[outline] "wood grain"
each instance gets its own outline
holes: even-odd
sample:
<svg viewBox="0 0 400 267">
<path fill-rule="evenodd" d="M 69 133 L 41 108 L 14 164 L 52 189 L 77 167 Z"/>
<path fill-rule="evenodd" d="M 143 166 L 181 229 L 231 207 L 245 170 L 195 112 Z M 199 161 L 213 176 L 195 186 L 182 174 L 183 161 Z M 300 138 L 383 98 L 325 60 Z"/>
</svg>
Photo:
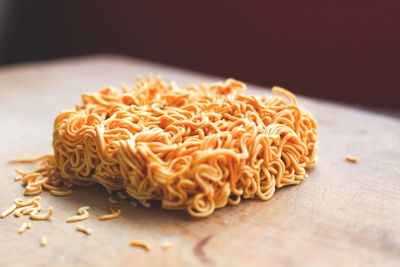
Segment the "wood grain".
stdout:
<svg viewBox="0 0 400 267">
<path fill-rule="evenodd" d="M 183 212 L 167 211 L 155 206 L 149 209 L 124 206 L 122 216 L 116 220 L 99 221 L 95 218 L 107 211 L 107 193 L 99 186 L 76 189 L 71 197 L 55 197 L 45 193 L 42 202 L 45 207 L 54 206 L 56 213 L 51 222 L 33 222 L 33 228 L 22 236 L 17 234 L 18 227 L 26 218 L 15 218 L 10 216 L 0 221 L 0 266 L 243 266 L 247 265 L 266 266 L 400 266 L 400 121 L 396 118 L 323 101 L 300 97 L 300 103 L 314 113 L 319 123 L 319 165 L 302 184 L 282 189 L 268 202 L 254 201 L 245 201 L 238 206 L 220 209 L 207 219 L 193 219 Z M 21 156 L 35 156 L 51 151 L 52 129 L 53 119 L 60 110 L 71 107 L 80 100 L 80 93 L 97 90 L 103 86 L 132 82 L 137 74 L 160 74 L 169 79 L 174 79 L 181 85 L 203 81 L 215 81 L 221 79 L 128 58 L 113 56 L 97 56 L 4 68 L 0 70 L 0 210 L 7 208 L 13 199 L 22 195 L 22 187 L 13 181 L 13 167 L 7 164 L 8 159 Z M 94 230 L 90 237 L 75 232 L 76 225 L 65 223 L 65 219 L 83 205 L 90 205 L 92 217 L 82 224 Z M 128 246 L 132 239 L 147 240 L 154 249 L 150 252 Z M 207 261 L 198 258 L 193 250 L 198 242 L 210 237 L 201 249 Z M 249 93 L 260 95 L 271 94 L 267 89 L 250 85 Z M 360 157 L 360 162 L 354 165 L 344 160 L 348 154 Z M 40 247 L 41 236 L 46 236 L 48 241 L 47 247 Z M 170 242 L 173 247 L 168 250 L 162 250 L 163 242 Z"/>
</svg>

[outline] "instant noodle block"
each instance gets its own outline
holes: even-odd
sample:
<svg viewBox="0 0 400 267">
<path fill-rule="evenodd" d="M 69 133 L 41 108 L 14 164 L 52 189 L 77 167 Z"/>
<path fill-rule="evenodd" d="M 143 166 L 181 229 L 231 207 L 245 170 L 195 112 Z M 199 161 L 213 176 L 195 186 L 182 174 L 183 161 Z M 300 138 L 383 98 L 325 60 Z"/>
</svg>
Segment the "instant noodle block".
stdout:
<svg viewBox="0 0 400 267">
<path fill-rule="evenodd" d="M 310 113 L 298 105 L 295 96 L 283 88 L 273 87 L 273 96 L 258 97 L 245 94 L 245 84 L 232 79 L 217 84 L 190 86 L 180 90 L 174 82 L 168 83 L 159 78 L 140 79 L 132 86 L 123 86 L 119 89 L 105 88 L 96 93 L 82 95 L 82 102 L 73 109 L 64 111 L 54 121 L 54 160 L 49 160 L 54 166 L 53 179 L 80 185 L 96 182 L 111 190 L 123 190 L 133 198 L 143 201 L 160 200 L 165 209 L 186 209 L 192 216 L 201 217 L 210 215 L 215 209 L 239 204 L 242 199 L 269 200 L 277 189 L 287 185 L 299 184 L 306 177 L 306 168 L 315 165 L 317 133 L 315 121 Z"/>
</svg>

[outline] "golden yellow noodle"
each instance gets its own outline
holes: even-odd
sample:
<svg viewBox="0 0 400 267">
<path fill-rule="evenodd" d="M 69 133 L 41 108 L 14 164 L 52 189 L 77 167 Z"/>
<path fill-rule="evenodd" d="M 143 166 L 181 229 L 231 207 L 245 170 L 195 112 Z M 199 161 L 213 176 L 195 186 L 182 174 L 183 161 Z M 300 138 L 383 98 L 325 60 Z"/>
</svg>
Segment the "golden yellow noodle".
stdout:
<svg viewBox="0 0 400 267">
<path fill-rule="evenodd" d="M 4 218 L 6 217 L 15 211 L 17 207 L 16 204 L 12 204 L 10 207 L 5 210 L 0 214 L 0 218 Z"/>
<path fill-rule="evenodd" d="M 100 216 L 98 219 L 103 221 L 104 220 L 110 220 L 116 218 L 120 216 L 122 212 L 121 209 L 117 209 L 113 206 L 119 203 L 117 201 L 111 197 L 108 199 L 109 203 L 109 214 L 105 214 Z"/>
<path fill-rule="evenodd" d="M 15 217 L 19 217 L 22 215 L 29 215 L 33 212 L 37 212 L 41 211 L 41 205 L 40 201 L 41 197 L 39 196 L 37 196 L 28 200 L 24 201 L 20 198 L 16 198 L 14 201 L 14 205 L 15 204 L 17 208 L 15 209 L 14 214 Z"/>
<path fill-rule="evenodd" d="M 147 251 L 148 251 L 148 252 L 152 250 L 152 246 L 148 242 L 140 240 L 133 240 L 130 242 L 130 246 L 134 247 L 138 247 L 142 248 Z"/>
<path fill-rule="evenodd" d="M 31 212 L 35 210 L 39 210 L 36 203 L 31 205 L 18 208 L 14 211 L 14 216 L 16 217 L 20 217 L 22 215 L 27 215 L 31 213 Z"/>
<path fill-rule="evenodd" d="M 41 198 L 40 196 L 36 196 L 38 197 L 34 197 L 26 201 L 24 201 L 20 198 L 16 198 L 14 201 L 14 203 L 15 203 L 17 207 L 24 207 L 29 206 L 42 199 Z"/>
<path fill-rule="evenodd" d="M 40 246 L 43 247 L 47 246 L 47 237 L 45 236 L 43 236 L 40 241 Z"/>
<path fill-rule="evenodd" d="M 121 209 L 116 209 L 118 210 L 113 211 L 109 214 L 105 214 L 100 216 L 98 219 L 103 221 L 104 220 L 109 220 L 119 217 L 121 214 Z"/>
<path fill-rule="evenodd" d="M 50 190 L 50 192 L 52 195 L 59 196 L 67 196 L 72 194 L 72 190 L 71 189 L 67 190 L 62 190 L 56 189 L 54 190 Z"/>
<path fill-rule="evenodd" d="M 164 242 L 162 245 L 162 249 L 164 250 L 168 250 L 172 248 L 172 244 L 169 242 Z"/>
<path fill-rule="evenodd" d="M 90 235 L 92 233 L 92 229 L 89 228 L 85 226 L 81 225 L 77 225 L 76 230 L 79 232 L 81 232 L 85 234 L 86 235 Z"/>
<path fill-rule="evenodd" d="M 45 214 L 38 214 L 39 211 L 38 210 L 34 210 L 29 213 L 30 215 L 30 219 L 35 220 L 50 220 L 54 213 L 54 209 L 53 207 L 49 207 L 49 209 L 47 213 Z"/>
<path fill-rule="evenodd" d="M 58 174 L 56 166 L 54 160 L 54 156 L 50 155 L 45 155 L 39 158 L 29 159 L 15 159 L 8 161 L 11 163 L 33 163 L 40 162 L 40 166 L 29 172 L 22 171 L 16 167 L 15 172 L 21 176 L 14 179 L 17 181 L 21 181 L 25 188 L 24 195 L 31 196 L 40 194 L 42 192 L 43 188 L 50 191 L 51 194 L 60 196 L 69 195 L 73 192 L 70 189 L 73 185 L 66 180 L 63 180 Z M 67 190 L 64 189 L 60 186 L 66 187 Z"/>
<path fill-rule="evenodd" d="M 99 183 L 111 191 L 122 190 L 145 205 L 151 200 L 161 200 L 163 207 L 169 209 L 186 209 L 193 217 L 209 216 L 215 209 L 230 205 L 238 205 L 242 199 L 269 200 L 277 188 L 300 183 L 306 175 L 306 167 L 312 167 L 315 163 L 317 133 L 315 120 L 309 112 L 298 106 L 295 96 L 283 88 L 273 87 L 273 96 L 261 98 L 244 94 L 245 84 L 232 79 L 211 85 L 190 86 L 179 90 L 174 83 L 167 83 L 159 78 L 137 79 L 136 84 L 130 88 L 126 86 L 120 89 L 106 88 L 97 93 L 82 95 L 82 103 L 71 110 L 64 111 L 55 119 L 53 139 L 54 157 L 48 155 L 39 159 L 40 165 L 33 173 L 19 172 L 27 194 L 32 195 L 39 193 L 44 188 Z"/>
<path fill-rule="evenodd" d="M 347 161 L 351 163 L 358 163 L 359 161 L 360 160 L 356 157 L 349 155 L 347 157 L 346 155 L 346 159 L 345 157 L 346 161 Z"/>
<path fill-rule="evenodd" d="M 77 212 L 77 215 L 73 216 L 70 217 L 66 219 L 67 224 L 68 223 L 72 223 L 81 221 L 85 220 L 89 218 L 89 214 L 88 210 L 91 208 L 87 206 L 82 206 L 84 207 L 79 208 Z"/>
<path fill-rule="evenodd" d="M 27 230 L 32 228 L 32 223 L 30 222 L 23 222 L 19 228 L 18 230 L 18 234 L 22 234 Z"/>
</svg>

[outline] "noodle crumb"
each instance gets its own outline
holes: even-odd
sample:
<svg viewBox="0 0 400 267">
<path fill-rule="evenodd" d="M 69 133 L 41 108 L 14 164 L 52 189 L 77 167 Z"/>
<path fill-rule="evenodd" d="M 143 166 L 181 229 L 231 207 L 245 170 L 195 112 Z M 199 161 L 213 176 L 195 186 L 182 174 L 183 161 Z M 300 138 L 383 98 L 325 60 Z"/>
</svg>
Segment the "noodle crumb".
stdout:
<svg viewBox="0 0 400 267">
<path fill-rule="evenodd" d="M 40 241 L 40 246 L 43 247 L 47 246 L 47 237 L 45 236 L 43 236 Z"/>
<path fill-rule="evenodd" d="M 79 232 L 81 232 L 85 234 L 86 235 L 91 235 L 92 231 L 91 229 L 85 226 L 81 225 L 77 225 L 76 230 Z"/>
<path fill-rule="evenodd" d="M 347 158 L 345 158 L 347 162 L 353 163 L 357 163 L 359 162 L 359 158 L 349 155 L 347 156 L 345 157 Z"/>
<path fill-rule="evenodd" d="M 148 242 L 140 240 L 133 240 L 130 242 L 130 246 L 134 247 L 138 247 L 142 248 L 147 251 L 150 252 L 152 249 L 152 247 Z"/>
<path fill-rule="evenodd" d="M 32 228 L 32 223 L 30 222 L 23 222 L 19 228 L 18 230 L 18 234 L 22 234 L 27 230 Z"/>
<path fill-rule="evenodd" d="M 162 244 L 162 248 L 165 250 L 168 250 L 172 248 L 172 244 L 169 242 L 165 242 Z"/>
</svg>

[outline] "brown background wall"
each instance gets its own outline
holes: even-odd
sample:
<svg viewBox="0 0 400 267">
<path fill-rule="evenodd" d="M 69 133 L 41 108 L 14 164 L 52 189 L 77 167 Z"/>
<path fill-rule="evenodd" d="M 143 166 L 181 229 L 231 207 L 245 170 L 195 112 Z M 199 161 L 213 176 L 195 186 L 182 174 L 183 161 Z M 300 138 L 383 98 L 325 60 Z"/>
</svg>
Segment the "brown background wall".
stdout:
<svg viewBox="0 0 400 267">
<path fill-rule="evenodd" d="M 121 1 L 42 1 L 35 1 L 28 9 L 33 15 L 24 29 L 28 28 L 27 32 L 37 32 L 29 40 L 33 41 L 30 49 L 35 52 L 25 57 L 32 60 L 101 52 L 121 53 L 213 74 L 235 77 L 246 81 L 268 86 L 278 84 L 302 94 L 353 103 L 400 110 L 398 102 L 400 83 L 400 1 L 390 0 L 383 1 L 361 0 L 346 1 L 294 0 L 272 1 Z M 18 10 L 27 9 L 26 4 Z"/>
</svg>

